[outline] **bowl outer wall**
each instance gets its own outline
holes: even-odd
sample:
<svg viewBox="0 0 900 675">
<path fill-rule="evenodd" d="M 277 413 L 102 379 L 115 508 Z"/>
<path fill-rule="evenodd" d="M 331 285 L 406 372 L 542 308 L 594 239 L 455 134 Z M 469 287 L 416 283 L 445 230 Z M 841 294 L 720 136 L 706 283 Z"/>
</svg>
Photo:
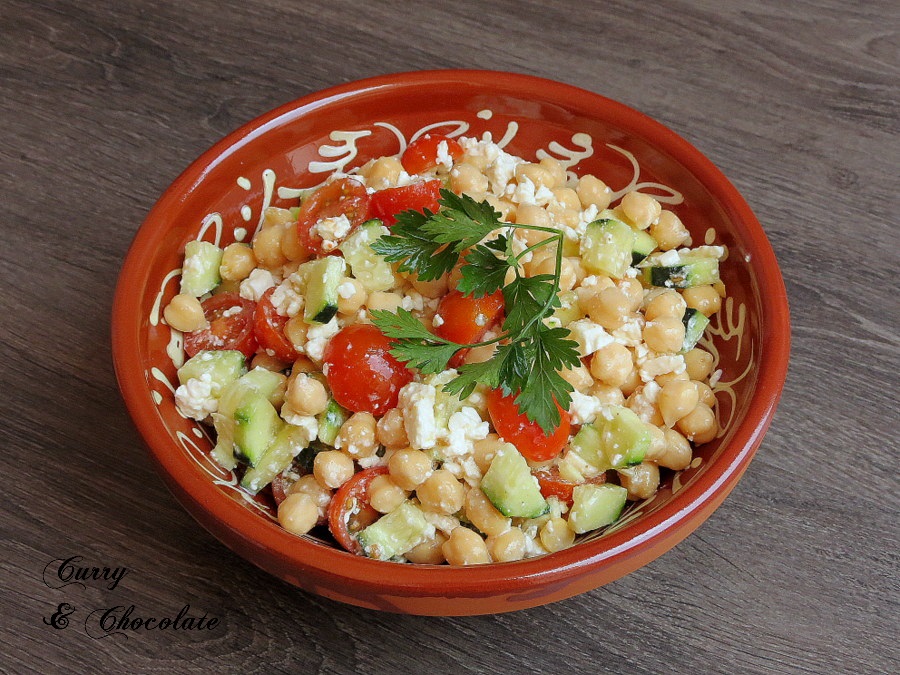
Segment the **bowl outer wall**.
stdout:
<svg viewBox="0 0 900 675">
<path fill-rule="evenodd" d="M 199 522 L 236 552 L 273 574 L 322 595 L 363 606 L 421 614 L 473 614 L 519 609 L 561 599 L 606 583 L 646 564 L 689 534 L 718 506 L 743 473 L 771 421 L 786 375 L 789 350 L 789 315 L 783 281 L 771 248 L 759 223 L 734 187 L 696 148 L 661 124 L 617 102 L 573 86 L 529 76 L 488 71 L 426 71 L 383 76 L 331 88 L 287 104 L 244 125 L 211 148 L 177 178 L 160 199 L 137 234 L 123 266 L 114 301 L 112 327 L 114 364 L 125 402 L 168 487 Z M 166 239 L 159 222 L 186 200 L 216 165 L 261 135 L 322 107 L 360 96 L 395 96 L 432 87 L 451 87 L 555 102 L 585 114 L 594 111 L 615 127 L 648 140 L 680 161 L 716 198 L 732 222 L 742 224 L 751 254 L 750 265 L 761 293 L 760 347 L 757 384 L 743 419 L 719 457 L 663 507 L 616 533 L 551 555 L 518 562 L 465 568 L 398 565 L 357 557 L 309 540 L 295 538 L 221 494 L 204 473 L 191 468 L 162 430 L 145 379 L 146 355 L 140 351 L 143 319 L 134 300 L 151 291 L 143 263 Z"/>
</svg>

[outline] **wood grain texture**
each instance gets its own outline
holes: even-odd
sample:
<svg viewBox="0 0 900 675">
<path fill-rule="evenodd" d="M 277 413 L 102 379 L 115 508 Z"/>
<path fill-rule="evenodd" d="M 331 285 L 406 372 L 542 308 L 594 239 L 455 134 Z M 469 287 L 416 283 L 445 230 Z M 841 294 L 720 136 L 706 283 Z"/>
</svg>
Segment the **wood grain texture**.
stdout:
<svg viewBox="0 0 900 675">
<path fill-rule="evenodd" d="M 900 365 L 897 217 L 900 156 L 900 7 L 894 2 L 683 0 L 547 3 L 534 0 L 432 3 L 317 1 L 84 2 L 0 0 L 0 189 L 4 240 L 0 261 L 0 296 L 3 417 L 0 439 L 7 460 L 2 515 L 0 666 L 4 672 L 631 673 L 897 673 L 898 561 L 898 372 Z M 118 394 L 110 360 L 108 316 L 117 273 L 132 236 L 157 196 L 202 150 L 242 123 L 283 102 L 333 84 L 387 72 L 446 67 L 507 69 L 565 81 L 617 99 L 662 121 L 698 146 L 737 185 L 767 229 L 786 278 L 795 329 L 791 369 L 780 410 L 756 459 L 735 492 L 705 525 L 667 555 L 618 582 L 562 603 L 509 615 L 451 619 L 400 617 L 365 611 L 307 595 L 257 570 L 212 539 L 176 504 L 150 466 Z M 64 600 L 83 610 L 133 604 L 146 614 L 173 614 L 186 603 L 223 621 L 210 633 L 153 633 L 92 641 L 76 623 L 56 631 L 41 622 Z M 49 560 L 78 554 L 92 565 L 128 566 L 120 587 L 50 590 L 40 576 Z"/>
</svg>

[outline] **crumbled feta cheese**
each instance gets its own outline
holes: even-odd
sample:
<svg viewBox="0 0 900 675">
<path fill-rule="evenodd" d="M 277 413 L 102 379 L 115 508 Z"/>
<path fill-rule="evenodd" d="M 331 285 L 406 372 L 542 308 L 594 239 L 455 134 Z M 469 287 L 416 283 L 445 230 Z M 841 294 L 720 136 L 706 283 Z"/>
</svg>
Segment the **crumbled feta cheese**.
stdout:
<svg viewBox="0 0 900 675">
<path fill-rule="evenodd" d="M 404 187 L 412 184 L 417 181 L 409 174 L 405 170 L 401 170 L 394 187 Z"/>
<path fill-rule="evenodd" d="M 628 400 L 628 407 L 645 422 L 649 423 L 656 411 L 655 404 L 661 387 L 655 381 L 651 381 L 636 390 Z"/>
<path fill-rule="evenodd" d="M 348 299 L 352 297 L 356 292 L 356 288 L 354 284 L 350 280 L 346 280 L 341 283 L 338 287 L 338 296 L 344 299 Z"/>
<path fill-rule="evenodd" d="M 686 367 L 683 356 L 679 354 L 668 354 L 666 355 L 659 355 L 643 360 L 638 359 L 639 369 L 639 374 L 643 382 L 650 382 L 660 375 L 671 373 L 679 374 L 685 371 Z"/>
<path fill-rule="evenodd" d="M 399 393 L 398 406 L 403 414 L 404 424 L 411 447 L 415 449 L 427 449 L 435 446 L 437 435 L 437 431 L 434 412 L 436 396 L 436 387 L 427 384 L 412 382 L 404 386 Z"/>
<path fill-rule="evenodd" d="M 681 261 L 680 256 L 677 250 L 672 249 L 661 254 L 656 257 L 656 262 L 664 266 L 673 266 L 678 265 Z"/>
<path fill-rule="evenodd" d="M 258 302 L 266 291 L 277 284 L 275 277 L 269 271 L 262 268 L 257 268 L 252 271 L 248 277 L 241 282 L 239 289 L 239 294 L 241 297 L 254 302 Z"/>
<path fill-rule="evenodd" d="M 291 425 L 296 426 L 304 430 L 307 434 L 303 448 L 317 438 L 318 434 L 318 422 L 315 416 L 301 415 L 292 409 L 289 403 L 285 402 L 282 406 L 281 411 L 281 416 L 284 421 Z"/>
<path fill-rule="evenodd" d="M 424 299 L 422 295 L 415 291 L 411 291 L 402 297 L 401 306 L 402 308 L 408 311 L 422 311 L 424 308 Z"/>
<path fill-rule="evenodd" d="M 324 350 L 329 340 L 340 331 L 340 326 L 336 317 L 333 317 L 327 324 L 313 325 L 307 330 L 307 341 L 304 347 L 306 354 L 313 360 L 317 362 L 322 361 Z"/>
<path fill-rule="evenodd" d="M 576 391 L 570 393 L 571 399 L 571 403 L 569 409 L 572 423 L 579 425 L 588 424 L 594 421 L 599 413 L 606 405 L 597 398 L 593 396 L 582 394 Z"/>
<path fill-rule="evenodd" d="M 426 520 L 437 530 L 448 536 L 450 535 L 453 529 L 460 526 L 459 519 L 451 515 L 446 515 L 428 510 L 423 510 L 422 512 Z"/>
<path fill-rule="evenodd" d="M 187 382 L 178 387 L 175 392 L 175 400 L 177 408 L 184 416 L 197 420 L 203 420 L 210 414 L 217 411 L 218 407 L 217 388 L 208 373 L 203 373 L 200 378 L 189 378 Z"/>
<path fill-rule="evenodd" d="M 458 456 L 471 453 L 473 449 L 473 441 L 481 440 L 487 437 L 490 429 L 489 422 L 483 421 L 476 408 L 465 406 L 451 415 L 448 422 L 448 442 L 446 450 L 446 456 Z"/>
<path fill-rule="evenodd" d="M 613 337 L 609 335 L 603 327 L 587 319 L 580 319 L 569 324 L 570 337 L 578 343 L 578 349 L 582 358 L 590 355 L 607 345 L 613 342 Z"/>
<path fill-rule="evenodd" d="M 615 341 L 628 347 L 638 348 L 643 343 L 642 332 L 644 321 L 643 316 L 639 314 L 626 319 L 620 327 L 610 332 Z"/>
<path fill-rule="evenodd" d="M 510 200 L 518 204 L 528 204 L 540 206 L 545 206 L 555 199 L 553 192 L 545 186 L 537 187 L 532 180 L 525 176 L 523 176 L 511 193 Z"/>
<path fill-rule="evenodd" d="M 689 253 L 694 256 L 715 258 L 720 260 L 725 257 L 726 249 L 725 247 L 717 245 L 704 245 L 692 249 L 690 248 L 682 248 L 677 251 L 678 254 L 685 254 Z"/>
<path fill-rule="evenodd" d="M 276 287 L 269 299 L 278 314 L 282 316 L 292 317 L 297 315 L 303 307 L 305 303 L 305 299 L 303 295 L 297 291 L 293 281 L 293 274 L 290 278 L 284 281 Z"/>
<path fill-rule="evenodd" d="M 472 156 L 483 157 L 487 160 L 485 174 L 488 178 L 490 191 L 496 196 L 503 196 L 509 183 L 515 175 L 515 170 L 518 165 L 524 162 L 524 160 L 504 152 L 500 146 L 488 139 L 481 140 L 473 138 L 460 137 L 459 141 L 467 155 Z"/>
<path fill-rule="evenodd" d="M 387 461 L 388 459 L 386 455 L 380 457 L 376 454 L 370 455 L 372 456 L 356 458 L 356 460 L 362 469 L 367 469 L 382 466 L 387 466 Z"/>
<path fill-rule="evenodd" d="M 438 143 L 436 157 L 438 165 L 442 165 L 448 170 L 452 168 L 453 164 L 453 159 L 449 153 L 448 144 L 446 140 L 443 140 Z"/>
<path fill-rule="evenodd" d="M 239 304 L 234 306 L 227 309 L 222 312 L 222 318 L 228 318 L 234 316 L 238 314 L 242 311 L 242 308 Z"/>
<path fill-rule="evenodd" d="M 322 240 L 322 250 L 327 253 L 336 249 L 341 241 L 349 234 L 351 227 L 351 223 L 345 214 L 335 217 L 330 217 L 322 219 L 316 222 L 310 230 L 310 233 L 316 233 Z"/>
<path fill-rule="evenodd" d="M 439 314 L 435 314 L 432 321 L 432 325 L 436 328 L 441 326 L 445 324 L 444 320 Z"/>
</svg>

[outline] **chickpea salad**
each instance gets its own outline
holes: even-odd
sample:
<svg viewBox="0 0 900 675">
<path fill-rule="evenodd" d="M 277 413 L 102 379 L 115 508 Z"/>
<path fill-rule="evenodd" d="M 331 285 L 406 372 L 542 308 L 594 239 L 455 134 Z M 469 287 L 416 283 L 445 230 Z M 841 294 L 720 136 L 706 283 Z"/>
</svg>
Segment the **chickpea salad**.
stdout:
<svg viewBox="0 0 900 675">
<path fill-rule="evenodd" d="M 179 368 L 175 402 L 181 414 L 215 428 L 214 460 L 227 470 L 235 470 L 245 491 L 272 494 L 280 525 L 293 534 L 329 536 L 350 553 L 408 563 L 463 565 L 513 561 L 561 550 L 617 521 L 628 503 L 653 497 L 662 473 L 689 467 L 696 447 L 718 435 L 712 354 L 698 345 L 726 293 L 718 271 L 726 252 L 722 246 L 692 246 L 691 235 L 678 216 L 650 194 L 634 190 L 618 198 L 597 175 L 574 175 L 552 156 L 533 163 L 510 154 L 492 140 L 432 134 L 419 135 L 400 155 L 376 158 L 348 173 L 337 172 L 289 209 L 268 207 L 252 242 L 220 246 L 195 240 L 186 244 L 180 291 L 163 310 L 166 323 L 181 333 L 188 360 Z"/>
</svg>

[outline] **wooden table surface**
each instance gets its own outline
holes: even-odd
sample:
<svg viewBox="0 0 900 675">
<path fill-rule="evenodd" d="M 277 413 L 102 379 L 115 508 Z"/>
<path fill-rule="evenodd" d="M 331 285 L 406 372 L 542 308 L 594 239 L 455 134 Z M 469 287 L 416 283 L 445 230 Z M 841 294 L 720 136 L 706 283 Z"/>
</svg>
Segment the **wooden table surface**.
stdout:
<svg viewBox="0 0 900 675">
<path fill-rule="evenodd" d="M 586 2 L 493 1 L 432 3 L 260 0 L 71 2 L 48 0 L 0 0 L 0 198 L 4 239 L 0 277 L 3 421 L 0 436 L 8 471 L 0 520 L 3 539 L 0 667 L 4 672 L 637 673 L 898 673 L 898 405 L 898 167 L 900 163 L 900 6 L 895 2 L 686 0 Z M 310 596 L 260 571 L 219 544 L 185 513 L 157 478 L 121 400 L 111 366 L 108 317 L 117 274 L 135 231 L 161 191 L 212 142 L 272 107 L 336 83 L 388 72 L 451 67 L 509 70 L 558 79 L 612 97 L 653 116 L 694 143 L 734 182 L 763 222 L 780 261 L 791 301 L 794 343 L 790 372 L 779 411 L 756 458 L 730 498 L 696 533 L 663 557 L 614 584 L 554 605 L 507 615 L 441 619 L 379 614 Z M 220 621 L 213 630 L 91 639 L 82 618 L 95 609 L 131 604 L 143 615 L 170 616 L 185 604 Z M 41 577 L 52 560 L 78 555 L 89 565 L 129 568 L 114 590 L 96 582 L 52 590 Z M 46 622 L 64 601 L 73 607 L 70 626 L 56 630 Z"/>
</svg>

